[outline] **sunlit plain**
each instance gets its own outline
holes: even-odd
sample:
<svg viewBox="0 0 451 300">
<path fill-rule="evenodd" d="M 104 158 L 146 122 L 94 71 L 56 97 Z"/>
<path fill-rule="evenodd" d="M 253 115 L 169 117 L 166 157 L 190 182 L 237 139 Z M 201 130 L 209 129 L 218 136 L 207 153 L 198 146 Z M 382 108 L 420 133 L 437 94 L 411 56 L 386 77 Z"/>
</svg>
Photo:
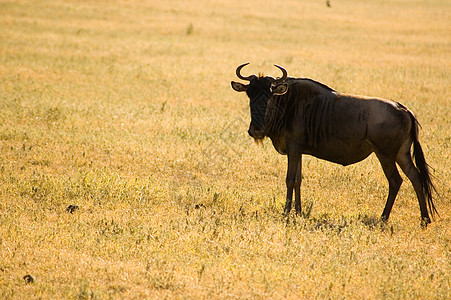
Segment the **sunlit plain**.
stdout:
<svg viewBox="0 0 451 300">
<path fill-rule="evenodd" d="M 11 1 L 0 4 L 0 299 L 48 298 L 263 298 L 450 299 L 451 120 L 449 87 L 451 8 L 448 1 L 331 1 L 329 8 L 324 1 L 74 1 Z M 361 163 L 345 167 L 304 156 L 302 191 L 303 217 L 282 217 L 285 192 L 286 158 L 275 151 L 268 140 L 257 146 L 246 133 L 249 122 L 248 99 L 230 88 L 238 64 L 252 63 L 242 71 L 280 76 L 273 64 L 284 65 L 290 76 L 314 78 L 341 92 L 389 98 L 403 103 L 413 111 L 421 123 L 420 139 L 427 161 L 432 167 L 438 193 L 434 201 L 440 214 L 425 230 L 420 227 L 420 211 L 413 188 L 405 176 L 388 224 L 379 223 L 389 186 L 374 155 Z"/>
</svg>

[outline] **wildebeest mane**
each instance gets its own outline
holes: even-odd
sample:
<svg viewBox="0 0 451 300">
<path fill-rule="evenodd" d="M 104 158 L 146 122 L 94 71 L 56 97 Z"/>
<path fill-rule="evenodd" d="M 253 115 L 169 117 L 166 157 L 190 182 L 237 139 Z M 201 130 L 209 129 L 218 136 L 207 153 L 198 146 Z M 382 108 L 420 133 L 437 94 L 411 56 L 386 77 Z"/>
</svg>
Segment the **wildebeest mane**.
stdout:
<svg viewBox="0 0 451 300">
<path fill-rule="evenodd" d="M 300 107 L 300 102 L 309 99 L 313 99 L 322 93 L 328 93 L 335 92 L 335 90 L 317 81 L 307 78 L 294 78 L 290 77 L 285 82 L 290 86 L 284 95 L 275 95 L 268 103 L 267 111 L 265 119 L 266 127 L 265 134 L 270 137 L 279 135 L 284 131 L 291 130 Z"/>
</svg>

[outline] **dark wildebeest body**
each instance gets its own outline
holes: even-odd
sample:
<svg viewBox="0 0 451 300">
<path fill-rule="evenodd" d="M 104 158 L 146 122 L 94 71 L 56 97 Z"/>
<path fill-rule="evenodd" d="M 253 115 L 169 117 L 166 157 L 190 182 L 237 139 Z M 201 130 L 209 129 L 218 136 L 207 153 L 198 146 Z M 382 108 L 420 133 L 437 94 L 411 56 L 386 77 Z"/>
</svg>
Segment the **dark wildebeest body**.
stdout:
<svg viewBox="0 0 451 300">
<path fill-rule="evenodd" d="M 426 199 L 427 197 L 430 213 L 436 212 L 432 199 L 432 191 L 433 187 L 421 147 L 418 140 L 418 123 L 413 113 L 400 103 L 389 100 L 341 94 L 326 86 L 313 80 L 304 78 L 288 78 L 285 70 L 279 67 L 285 75 L 277 80 L 271 77 L 255 76 L 243 77 L 239 72 L 245 64 L 238 67 L 237 76 L 241 79 L 251 81 L 248 85 L 232 82 L 233 89 L 240 92 L 245 91 L 250 98 L 251 118 L 249 133 L 254 139 L 259 140 L 269 136 L 277 152 L 288 156 L 287 186 L 286 215 L 291 209 L 293 190 L 295 191 L 295 206 L 297 214 L 301 212 L 300 192 L 301 178 L 302 154 L 308 154 L 329 161 L 344 165 L 348 165 L 361 161 L 374 152 L 378 157 L 389 183 L 389 193 L 382 218 L 387 221 L 402 181 L 396 166 L 396 162 L 412 183 L 418 198 L 423 225 L 430 223 Z M 410 149 L 413 142 L 416 166 L 412 160 Z"/>
</svg>

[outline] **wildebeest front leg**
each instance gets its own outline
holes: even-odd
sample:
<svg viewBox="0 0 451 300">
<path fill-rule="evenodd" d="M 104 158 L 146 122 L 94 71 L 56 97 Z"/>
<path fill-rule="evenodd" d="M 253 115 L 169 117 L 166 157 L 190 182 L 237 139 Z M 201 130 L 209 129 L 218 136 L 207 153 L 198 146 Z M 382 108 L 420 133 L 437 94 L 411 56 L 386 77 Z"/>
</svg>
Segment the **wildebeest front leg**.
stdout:
<svg viewBox="0 0 451 300">
<path fill-rule="evenodd" d="M 299 157 L 297 172 L 296 175 L 294 188 L 295 192 L 295 209 L 297 214 L 300 215 L 301 215 L 302 210 L 301 207 L 301 196 L 300 189 L 302 178 L 302 156 Z"/>
<path fill-rule="evenodd" d="M 285 207 L 284 212 L 287 216 L 288 215 L 291 209 L 292 204 L 293 190 L 295 186 L 297 174 L 298 172 L 299 162 L 301 158 L 299 154 L 288 154 L 288 167 L 286 179 L 287 190 L 287 194 Z M 297 192 L 299 191 L 300 193 L 300 185 L 298 190 L 298 188 L 297 187 L 296 196 L 297 197 L 301 194 Z M 300 207 L 300 195 L 299 197 L 299 209 Z M 296 197 L 296 207 L 297 205 L 297 199 Z"/>
</svg>

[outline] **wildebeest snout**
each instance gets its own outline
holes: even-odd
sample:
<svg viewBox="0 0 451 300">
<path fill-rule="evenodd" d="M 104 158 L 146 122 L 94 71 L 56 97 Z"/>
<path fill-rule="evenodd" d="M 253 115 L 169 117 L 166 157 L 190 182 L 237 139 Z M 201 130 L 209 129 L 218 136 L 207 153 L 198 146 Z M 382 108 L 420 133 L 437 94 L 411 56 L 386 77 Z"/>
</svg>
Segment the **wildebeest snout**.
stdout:
<svg viewBox="0 0 451 300">
<path fill-rule="evenodd" d="M 264 130 L 258 129 L 254 127 L 252 123 L 249 128 L 248 133 L 252 138 L 257 139 L 263 139 L 265 135 L 264 134 Z"/>
</svg>

